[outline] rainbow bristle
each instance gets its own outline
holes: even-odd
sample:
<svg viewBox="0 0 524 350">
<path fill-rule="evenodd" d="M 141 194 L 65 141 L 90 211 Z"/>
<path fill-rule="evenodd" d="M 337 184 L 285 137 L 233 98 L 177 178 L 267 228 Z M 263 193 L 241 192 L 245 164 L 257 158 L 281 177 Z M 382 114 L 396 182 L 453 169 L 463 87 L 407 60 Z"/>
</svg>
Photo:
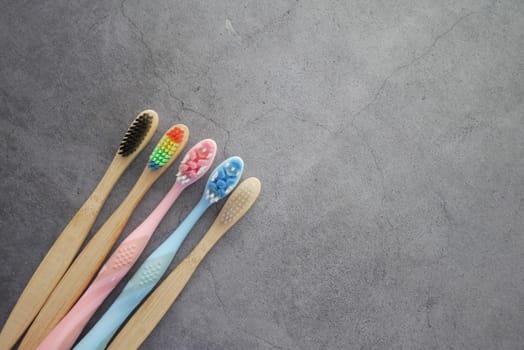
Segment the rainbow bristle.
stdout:
<svg viewBox="0 0 524 350">
<path fill-rule="evenodd" d="M 153 170 L 159 169 L 167 163 L 168 163 L 172 156 L 175 154 L 184 138 L 184 130 L 176 126 L 175 128 L 166 133 L 159 142 L 151 154 L 148 164 L 148 167 Z"/>
</svg>

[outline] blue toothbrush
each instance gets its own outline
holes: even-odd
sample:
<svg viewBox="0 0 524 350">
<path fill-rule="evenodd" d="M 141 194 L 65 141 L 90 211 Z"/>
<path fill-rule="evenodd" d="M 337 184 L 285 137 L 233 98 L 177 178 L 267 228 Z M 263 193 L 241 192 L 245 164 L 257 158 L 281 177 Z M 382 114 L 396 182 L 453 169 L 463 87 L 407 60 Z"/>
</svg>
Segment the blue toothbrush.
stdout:
<svg viewBox="0 0 524 350">
<path fill-rule="evenodd" d="M 83 350 L 104 349 L 126 319 L 155 286 L 167 269 L 185 238 L 197 221 L 210 206 L 228 195 L 239 182 L 244 166 L 241 157 L 230 157 L 219 165 L 210 176 L 201 199 L 195 207 L 179 226 L 145 261 L 129 281 L 121 293 L 111 306 L 85 337 L 75 346 L 73 350 Z"/>
</svg>

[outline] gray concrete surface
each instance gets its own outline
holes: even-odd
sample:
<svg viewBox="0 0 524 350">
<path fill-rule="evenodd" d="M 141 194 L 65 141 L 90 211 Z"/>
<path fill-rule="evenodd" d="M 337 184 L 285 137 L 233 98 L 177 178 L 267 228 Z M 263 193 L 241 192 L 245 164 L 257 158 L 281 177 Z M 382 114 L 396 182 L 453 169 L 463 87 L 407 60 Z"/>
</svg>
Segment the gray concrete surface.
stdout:
<svg viewBox="0 0 524 350">
<path fill-rule="evenodd" d="M 107 166 L 129 121 L 143 108 L 155 108 L 162 118 L 159 131 L 177 122 L 187 123 L 192 133 L 190 145 L 205 137 L 215 138 L 221 150 L 217 162 L 230 155 L 241 155 L 246 163 L 246 176 L 259 176 L 264 191 L 251 212 L 213 250 L 171 310 L 142 347 L 146 349 L 524 349 L 524 4 L 521 0 L 279 1 L 13 1 L 3 0 L 0 6 L 0 130 L 2 145 L 0 216 L 0 322 L 4 322 L 23 287 L 54 239 L 96 185 Z M 162 224 L 146 251 L 150 252 L 171 232 L 199 198 L 204 183 L 198 183 L 185 193 Z M 94 228 L 98 227 L 124 197 L 144 166 L 151 145 L 136 161 L 115 189 Z M 153 187 L 130 220 L 126 233 L 144 219 L 174 181 L 174 169 Z M 194 229 L 176 258 L 177 262 L 191 250 L 213 220 L 218 209 L 210 210 Z M 114 292 L 94 321 L 116 296 Z"/>
</svg>

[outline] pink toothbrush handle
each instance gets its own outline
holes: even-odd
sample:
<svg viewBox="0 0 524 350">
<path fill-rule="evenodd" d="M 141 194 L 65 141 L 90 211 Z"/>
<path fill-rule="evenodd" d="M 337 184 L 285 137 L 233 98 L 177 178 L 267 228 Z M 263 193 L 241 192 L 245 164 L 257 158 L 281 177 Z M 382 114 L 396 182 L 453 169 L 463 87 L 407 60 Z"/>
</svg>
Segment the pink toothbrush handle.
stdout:
<svg viewBox="0 0 524 350">
<path fill-rule="evenodd" d="M 137 260 L 162 219 L 185 187 L 177 181 L 168 193 L 146 220 L 139 225 L 120 245 L 102 267 L 95 279 L 73 307 L 55 327 L 38 347 L 37 350 L 51 350 L 70 349 L 73 345 L 87 323 L 100 305 L 131 268 Z"/>
</svg>

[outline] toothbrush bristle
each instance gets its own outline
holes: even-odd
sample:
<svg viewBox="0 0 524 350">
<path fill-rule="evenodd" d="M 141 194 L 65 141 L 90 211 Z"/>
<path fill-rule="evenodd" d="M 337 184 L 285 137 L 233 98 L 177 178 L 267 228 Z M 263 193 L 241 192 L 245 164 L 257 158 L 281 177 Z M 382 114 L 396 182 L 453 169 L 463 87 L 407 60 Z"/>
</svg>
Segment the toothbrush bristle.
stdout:
<svg viewBox="0 0 524 350">
<path fill-rule="evenodd" d="M 136 118 L 132 123 L 125 134 L 119 146 L 118 154 L 125 157 L 131 154 L 138 148 L 145 137 L 151 126 L 153 117 L 147 113 L 143 113 Z"/>
<path fill-rule="evenodd" d="M 217 167 L 210 177 L 205 192 L 205 197 L 209 202 L 214 203 L 228 195 L 237 184 L 240 179 L 243 169 L 243 161 L 238 157 L 231 157 Z"/>
<path fill-rule="evenodd" d="M 167 163 L 168 163 L 172 156 L 175 154 L 184 138 L 184 130 L 178 127 L 175 127 L 166 133 L 161 139 L 151 154 L 148 164 L 148 167 L 153 170 L 159 169 Z"/>
<path fill-rule="evenodd" d="M 212 140 L 208 139 L 202 141 L 195 146 L 187 153 L 179 167 L 179 171 L 177 174 L 177 180 L 185 184 L 196 179 L 205 173 L 213 161 L 216 153 L 216 143 Z"/>
<path fill-rule="evenodd" d="M 225 224 L 229 224 L 233 220 L 242 212 L 249 199 L 257 193 L 256 183 L 244 181 L 231 195 L 227 201 L 222 209 L 220 218 L 221 222 Z"/>
<path fill-rule="evenodd" d="M 184 135 L 184 130 L 178 127 L 175 127 L 166 133 L 166 136 L 175 142 L 180 143 L 182 142 Z"/>
</svg>

